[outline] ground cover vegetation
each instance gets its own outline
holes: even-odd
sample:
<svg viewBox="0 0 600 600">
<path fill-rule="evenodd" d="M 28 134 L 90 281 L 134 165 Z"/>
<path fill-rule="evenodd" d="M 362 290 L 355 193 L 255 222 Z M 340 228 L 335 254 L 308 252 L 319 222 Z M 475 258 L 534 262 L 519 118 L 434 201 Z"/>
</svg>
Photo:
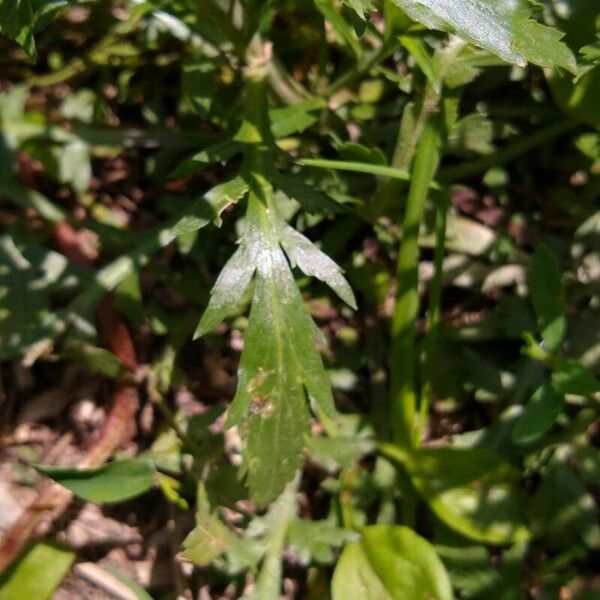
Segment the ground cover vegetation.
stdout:
<svg viewBox="0 0 600 600">
<path fill-rule="evenodd" d="M 0 0 L 0 599 L 135 598 L 293 598 L 347 600 L 588 599 L 600 597 L 600 420 L 600 67 L 600 4 L 584 0 L 96 0 Z"/>
</svg>

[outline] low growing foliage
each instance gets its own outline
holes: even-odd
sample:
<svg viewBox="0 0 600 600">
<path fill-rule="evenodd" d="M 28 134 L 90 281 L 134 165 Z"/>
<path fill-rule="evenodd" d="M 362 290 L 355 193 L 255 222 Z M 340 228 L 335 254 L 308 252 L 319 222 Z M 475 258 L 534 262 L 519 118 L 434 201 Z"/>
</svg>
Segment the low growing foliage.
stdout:
<svg viewBox="0 0 600 600">
<path fill-rule="evenodd" d="M 0 522 L 0 598 L 62 596 L 79 576 L 139 598 L 200 597 L 378 599 L 593 598 L 600 593 L 595 573 L 600 549 L 597 497 L 600 478 L 599 420 L 600 138 L 600 7 L 585 0 L 285 0 L 120 1 L 0 0 L 0 361 L 0 408 L 8 449 L 0 464 L 8 492 L 21 485 L 36 486 L 37 498 L 26 511 Z M 117 504 L 131 511 L 144 538 L 168 538 L 173 579 L 160 583 L 124 575 L 128 566 L 95 566 L 63 531 L 64 546 L 35 539 L 35 526 L 51 510 L 64 511 L 73 496 L 111 513 Z M 46 434 L 39 444 L 21 428 L 36 421 Z"/>
</svg>

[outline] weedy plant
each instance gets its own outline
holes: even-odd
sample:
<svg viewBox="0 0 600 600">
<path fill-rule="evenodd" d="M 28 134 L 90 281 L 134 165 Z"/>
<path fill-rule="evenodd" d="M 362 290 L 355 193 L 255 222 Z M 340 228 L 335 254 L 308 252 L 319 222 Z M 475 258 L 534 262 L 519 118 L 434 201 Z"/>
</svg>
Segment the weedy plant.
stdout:
<svg viewBox="0 0 600 600">
<path fill-rule="evenodd" d="M 115 406 L 93 450 L 76 466 L 31 465 L 87 502 L 122 502 L 158 487 L 179 515 L 195 510 L 196 525 L 182 542 L 182 560 L 197 564 L 209 595 L 229 584 L 244 598 L 278 599 L 285 578 L 294 597 L 343 599 L 512 598 L 594 597 L 600 535 L 596 500 L 600 478 L 598 439 L 598 276 L 600 167 L 599 7 L 583 0 L 529 2 L 525 0 L 347 0 L 281 1 L 231 0 L 116 2 L 5 0 L 0 3 L 0 32 L 21 46 L 5 44 L 0 112 L 0 193 L 5 231 L 0 238 L 0 359 L 42 373 L 71 366 L 113 385 Z M 57 565 L 55 577 L 45 579 L 36 598 L 49 597 L 76 557 L 70 550 L 39 542 L 17 558 L 29 535 L 21 520 L 0 549 L 3 576 L 0 598 L 16 598 L 43 563 Z M 135 418 L 141 388 L 164 421 L 163 428 L 132 457 L 112 457 Z M 99 174 L 106 162 L 124 156 L 130 165 L 121 190 Z M 172 400 L 185 385 L 205 404 L 193 415 Z M 127 581 L 139 598 L 147 592 Z"/>
</svg>

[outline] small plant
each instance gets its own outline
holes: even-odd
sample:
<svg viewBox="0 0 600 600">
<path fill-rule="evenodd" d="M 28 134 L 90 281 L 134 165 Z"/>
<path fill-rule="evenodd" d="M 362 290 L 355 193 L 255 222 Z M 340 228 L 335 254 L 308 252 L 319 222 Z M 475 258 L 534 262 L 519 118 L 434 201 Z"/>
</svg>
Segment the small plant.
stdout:
<svg viewBox="0 0 600 600">
<path fill-rule="evenodd" d="M 20 0 L 0 3 L 0 33 L 4 34 L 6 81 L 0 80 L 0 217 L 0 359 L 19 373 L 30 368 L 39 393 L 49 368 L 57 373 L 84 373 L 99 389 L 110 381 L 111 403 L 99 432 L 70 465 L 38 455 L 25 459 L 28 477 L 50 477 L 63 487 L 44 491 L 0 541 L 0 598 L 16 598 L 41 561 L 61 566 L 35 596 L 49 598 L 76 559 L 72 550 L 42 542 L 24 550 L 46 509 L 67 506 L 70 492 L 88 503 L 126 502 L 158 487 L 174 521 L 195 510 L 195 526 L 177 541 L 175 565 L 189 561 L 201 569 L 204 590 L 215 599 L 226 585 L 247 598 L 302 597 L 424 599 L 584 596 L 599 592 L 591 576 L 600 538 L 594 494 L 598 490 L 598 200 L 600 175 L 598 9 L 582 1 L 529 3 L 525 0 L 328 0 L 273 2 L 216 0 L 165 2 L 38 2 Z M 144 402 L 156 421 L 135 439 L 136 415 Z M 201 587 L 179 574 L 177 594 Z M 110 573 L 141 598 L 149 597 L 136 583 Z M 184 389 L 196 407 L 186 410 Z M 135 452 L 118 450 L 135 440 Z"/>
</svg>

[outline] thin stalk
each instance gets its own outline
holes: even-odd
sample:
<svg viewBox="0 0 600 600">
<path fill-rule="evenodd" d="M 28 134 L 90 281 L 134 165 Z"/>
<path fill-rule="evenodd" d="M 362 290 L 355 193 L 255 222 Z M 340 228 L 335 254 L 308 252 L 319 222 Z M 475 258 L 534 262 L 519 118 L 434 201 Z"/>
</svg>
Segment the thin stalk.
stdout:
<svg viewBox="0 0 600 600">
<path fill-rule="evenodd" d="M 286 487 L 284 491 L 271 507 L 267 515 L 271 525 L 267 539 L 265 557 L 256 581 L 256 600 L 277 600 L 280 596 L 282 569 L 282 562 L 287 532 L 290 524 L 296 513 L 297 497 L 297 492 L 300 481 L 300 472 Z"/>
<path fill-rule="evenodd" d="M 429 289 L 429 307 L 427 323 L 427 331 L 425 339 L 425 373 L 419 408 L 418 428 L 416 436 L 417 444 L 421 442 L 428 417 L 431 401 L 432 378 L 435 371 L 437 360 L 437 352 L 441 314 L 441 293 L 443 274 L 443 262 L 445 250 L 447 216 L 449 205 L 449 198 L 444 194 L 440 194 L 437 200 L 435 226 L 436 244 L 434 254 L 434 272 Z"/>
<path fill-rule="evenodd" d="M 410 181 L 411 175 L 408 170 L 398 168 L 393 166 L 389 166 L 351 161 L 324 159 L 300 159 L 295 162 L 301 165 L 311 167 L 370 174 L 376 176 L 380 176 L 406 182 Z M 441 186 L 433 180 L 430 187 L 435 190 L 442 190 Z"/>
<path fill-rule="evenodd" d="M 415 422 L 417 402 L 414 353 L 415 343 L 415 327 L 419 309 L 418 282 L 418 264 L 419 258 L 418 235 L 430 186 L 439 161 L 439 137 L 437 129 L 429 122 L 425 127 L 416 149 L 413 173 L 408 195 L 403 227 L 403 232 L 397 266 L 398 293 L 392 323 L 392 341 L 390 355 L 391 383 L 391 407 L 392 435 L 394 443 L 406 447 L 414 447 L 416 443 L 416 433 Z"/>
<path fill-rule="evenodd" d="M 427 83 L 419 100 L 416 104 L 409 104 L 404 111 L 391 161 L 391 166 L 400 172 L 409 170 L 415 154 L 416 146 L 431 115 L 435 112 L 439 99 L 439 94 L 430 83 Z M 376 193 L 373 203 L 374 216 L 386 214 L 390 206 L 396 203 L 397 198 L 403 188 L 403 184 L 399 182 L 400 176 L 383 181 Z"/>
<path fill-rule="evenodd" d="M 52 73 L 29 77 L 28 86 L 37 86 L 42 87 L 57 84 L 68 80 L 86 71 L 89 66 L 102 58 L 111 48 L 118 46 L 120 37 L 131 32 L 135 26 L 152 8 L 150 5 L 144 6 L 142 5 L 132 11 L 128 19 L 115 25 L 95 46 L 82 56 L 76 57 L 60 69 Z"/>
</svg>

